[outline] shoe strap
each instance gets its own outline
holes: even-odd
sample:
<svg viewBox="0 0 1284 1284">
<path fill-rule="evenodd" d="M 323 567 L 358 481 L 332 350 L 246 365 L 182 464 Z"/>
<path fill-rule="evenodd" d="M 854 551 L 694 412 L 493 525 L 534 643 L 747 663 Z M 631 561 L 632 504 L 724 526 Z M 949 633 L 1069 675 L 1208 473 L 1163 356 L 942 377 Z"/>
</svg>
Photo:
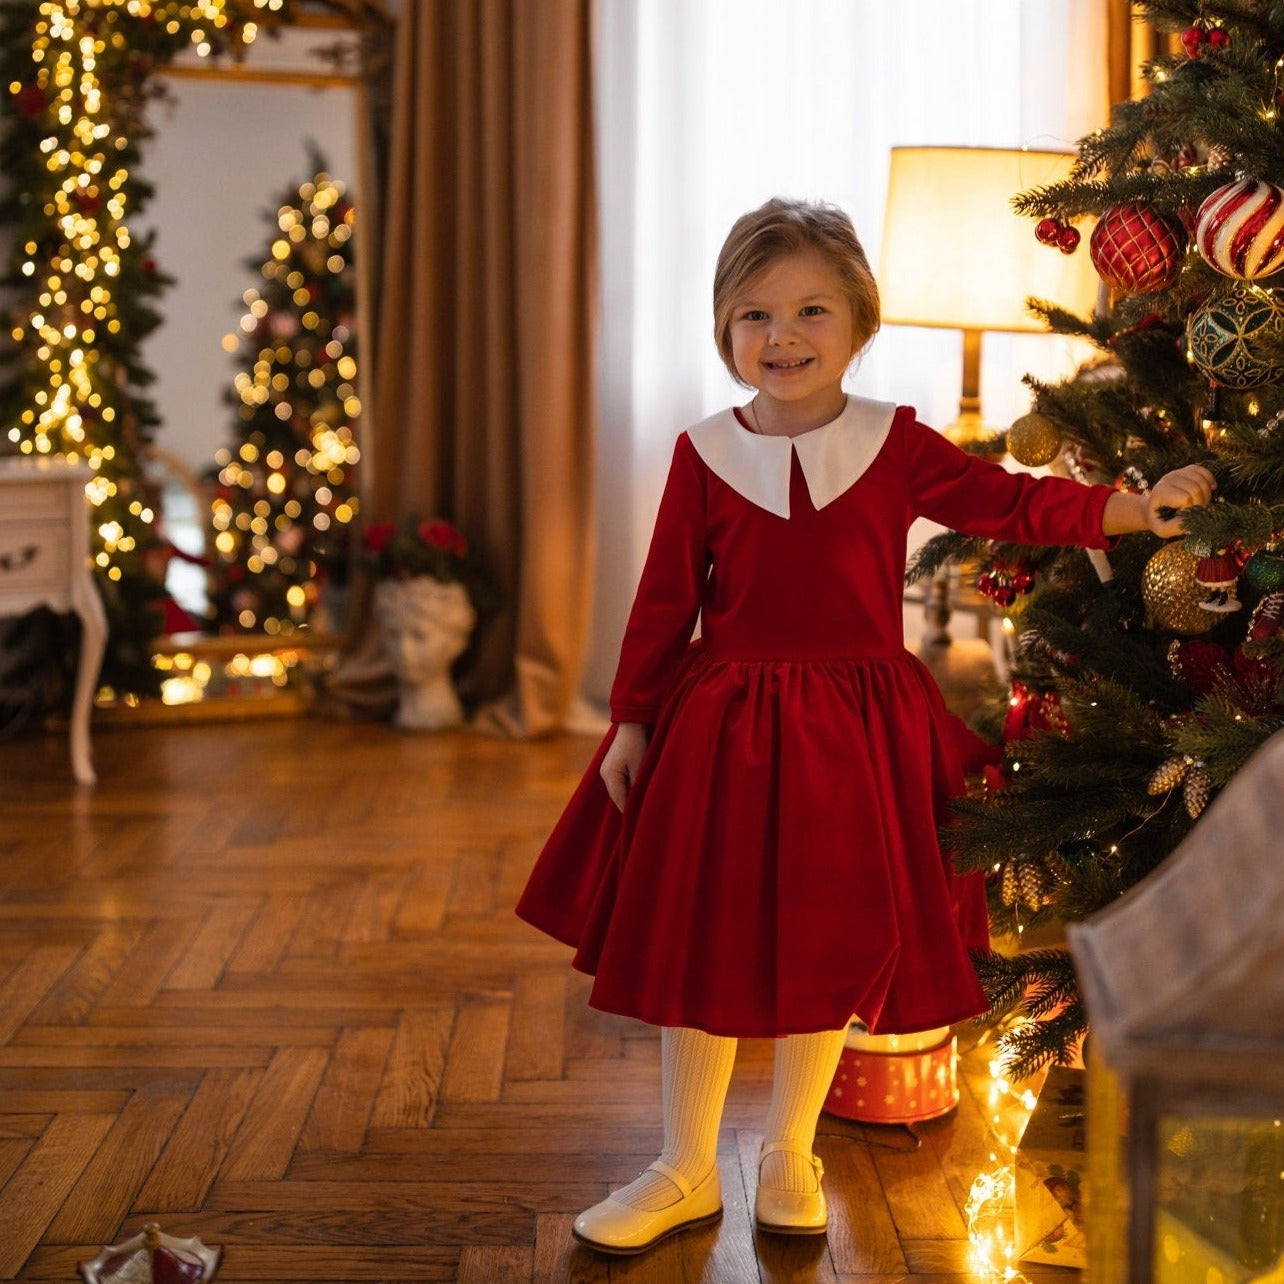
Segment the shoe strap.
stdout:
<svg viewBox="0 0 1284 1284">
<path fill-rule="evenodd" d="M 822 1161 L 815 1155 L 805 1150 L 795 1143 L 783 1141 L 765 1143 L 761 1146 L 759 1154 L 759 1168 L 766 1157 L 774 1153 L 787 1153 L 797 1155 L 811 1164 L 818 1180 L 822 1178 L 824 1171 Z"/>
<path fill-rule="evenodd" d="M 670 1180 L 679 1190 L 683 1198 L 689 1197 L 693 1192 L 693 1188 L 689 1180 L 681 1171 L 661 1160 L 657 1159 L 648 1166 L 649 1170 L 657 1172 Z"/>
</svg>

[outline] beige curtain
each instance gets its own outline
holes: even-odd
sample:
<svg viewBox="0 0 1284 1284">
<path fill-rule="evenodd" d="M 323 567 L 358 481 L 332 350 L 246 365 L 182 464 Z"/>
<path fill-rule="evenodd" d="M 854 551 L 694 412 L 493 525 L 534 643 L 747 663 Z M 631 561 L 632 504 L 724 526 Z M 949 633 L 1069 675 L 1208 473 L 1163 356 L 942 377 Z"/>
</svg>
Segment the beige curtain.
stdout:
<svg viewBox="0 0 1284 1284">
<path fill-rule="evenodd" d="M 398 20 L 394 89 L 373 344 L 372 433 L 364 452 L 367 521 L 438 515 L 453 521 L 484 550 L 500 584 L 504 606 L 481 628 L 460 690 L 483 706 L 480 725 L 529 736 L 561 727 L 576 693 L 585 646 L 592 564 L 596 251 L 591 94 L 592 0 L 403 0 Z M 357 650 L 378 649 L 367 626 Z"/>
<path fill-rule="evenodd" d="M 1145 17 L 1145 10 L 1127 0 L 1108 0 L 1109 37 L 1107 54 L 1110 98 L 1111 104 L 1142 96 L 1150 90 L 1142 74 L 1144 64 L 1157 56 L 1176 53 L 1180 46 L 1176 33 L 1159 33 Z"/>
</svg>

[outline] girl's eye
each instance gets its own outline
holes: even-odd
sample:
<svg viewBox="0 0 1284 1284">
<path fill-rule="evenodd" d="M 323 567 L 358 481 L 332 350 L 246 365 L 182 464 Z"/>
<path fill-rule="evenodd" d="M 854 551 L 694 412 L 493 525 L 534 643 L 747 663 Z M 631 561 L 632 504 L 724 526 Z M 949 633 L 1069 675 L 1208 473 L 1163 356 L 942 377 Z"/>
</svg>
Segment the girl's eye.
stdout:
<svg viewBox="0 0 1284 1284">
<path fill-rule="evenodd" d="M 762 309 L 750 309 L 741 314 L 740 320 L 756 322 L 765 320 L 767 315 Z"/>
<path fill-rule="evenodd" d="M 825 310 L 822 305 L 807 305 L 801 311 L 801 315 L 806 316 L 817 316 L 822 314 Z"/>
</svg>

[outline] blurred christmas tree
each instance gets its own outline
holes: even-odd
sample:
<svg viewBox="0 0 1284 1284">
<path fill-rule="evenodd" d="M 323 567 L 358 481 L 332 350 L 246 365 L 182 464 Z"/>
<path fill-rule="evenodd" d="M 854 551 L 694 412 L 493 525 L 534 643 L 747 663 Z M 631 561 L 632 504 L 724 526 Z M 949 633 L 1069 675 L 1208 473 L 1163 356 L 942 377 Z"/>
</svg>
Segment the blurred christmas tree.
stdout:
<svg viewBox="0 0 1284 1284">
<path fill-rule="evenodd" d="M 158 419 L 145 390 L 154 377 L 140 359 L 141 342 L 162 320 L 156 303 L 168 280 L 151 257 L 152 235 L 136 236 L 130 225 L 145 207 L 152 189 L 139 175 L 140 144 L 149 136 L 146 105 L 164 92 L 156 76 L 181 52 L 193 47 L 201 56 L 239 51 L 288 16 L 284 0 L 210 0 L 198 7 L 173 0 L 43 0 L 15 0 L 0 7 L 0 58 L 8 91 L 0 117 L 0 151 L 6 183 L 0 210 L 5 246 L 5 340 L 0 346 L 0 413 L 6 432 L 5 451 L 86 462 L 95 474 L 86 489 L 92 509 L 93 557 L 111 631 L 101 680 L 116 691 L 137 694 L 156 689 L 151 646 L 162 624 L 164 544 L 156 532 L 160 498 L 144 475 L 144 458 Z"/>
<path fill-rule="evenodd" d="M 237 408 L 233 447 L 219 451 L 217 490 L 211 510 L 218 561 L 211 577 L 211 610 L 218 631 L 287 634 L 314 623 L 324 586 L 341 584 L 348 555 L 348 537 L 359 505 L 354 492 L 354 470 L 359 458 L 354 425 L 361 409 L 355 388 L 355 283 L 352 262 L 353 207 L 345 198 L 345 185 L 328 174 L 322 157 L 312 156 L 313 178 L 288 190 L 278 209 L 268 216 L 274 228 L 264 256 L 249 263 L 262 277 L 262 286 L 245 290 L 240 339 L 230 334 L 224 345 L 239 352 L 242 364 L 229 399 Z"/>
<path fill-rule="evenodd" d="M 1054 330 L 1094 340 L 1102 359 L 1060 386 L 1030 381 L 1035 407 L 1008 430 L 1007 448 L 1019 462 L 1140 491 L 1181 464 L 1205 462 L 1219 480 L 1216 503 L 1187 517 L 1186 536 L 1166 543 L 1149 534 L 1127 535 L 1109 554 L 989 544 L 945 534 L 923 548 L 911 574 L 927 575 L 951 558 L 978 570 L 978 584 L 1013 621 L 1012 683 L 980 727 L 1004 743 L 1004 767 L 991 775 L 986 795 L 960 802 L 958 828 L 949 835 L 959 867 L 987 872 L 995 932 L 1018 941 L 1033 929 L 1083 918 L 1115 900 L 1172 852 L 1217 792 L 1284 719 L 1284 275 L 1284 49 L 1284 3 L 1226 2 L 1140 4 L 1172 49 L 1146 66 L 1147 94 L 1114 107 L 1109 127 L 1080 140 L 1078 165 L 1070 180 L 1016 198 L 1050 253 L 1075 251 L 1063 229 L 1096 215 L 1087 251 L 1110 291 L 1110 307 L 1082 321 L 1049 304 L 1037 306 Z M 984 956 L 978 964 L 996 1019 L 1012 1014 L 1000 1042 L 1011 1072 L 1019 1077 L 1072 1054 L 1086 1027 L 1069 954 L 1055 947 Z"/>
</svg>

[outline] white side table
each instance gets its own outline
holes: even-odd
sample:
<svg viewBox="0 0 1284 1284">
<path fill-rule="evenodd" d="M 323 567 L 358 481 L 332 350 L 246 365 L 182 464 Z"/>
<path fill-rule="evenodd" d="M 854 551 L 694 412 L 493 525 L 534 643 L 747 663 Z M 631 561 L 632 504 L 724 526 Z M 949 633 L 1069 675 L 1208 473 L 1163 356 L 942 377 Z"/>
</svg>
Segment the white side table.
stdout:
<svg viewBox="0 0 1284 1284">
<path fill-rule="evenodd" d="M 58 612 L 74 611 L 83 623 L 70 729 L 71 763 L 76 782 L 92 786 L 97 780 L 91 762 L 89 723 L 92 699 L 106 644 L 108 626 L 89 563 L 89 508 L 84 486 L 95 475 L 87 465 L 73 465 L 59 459 L 0 459 L 0 617 L 15 616 L 42 605 Z"/>
</svg>

